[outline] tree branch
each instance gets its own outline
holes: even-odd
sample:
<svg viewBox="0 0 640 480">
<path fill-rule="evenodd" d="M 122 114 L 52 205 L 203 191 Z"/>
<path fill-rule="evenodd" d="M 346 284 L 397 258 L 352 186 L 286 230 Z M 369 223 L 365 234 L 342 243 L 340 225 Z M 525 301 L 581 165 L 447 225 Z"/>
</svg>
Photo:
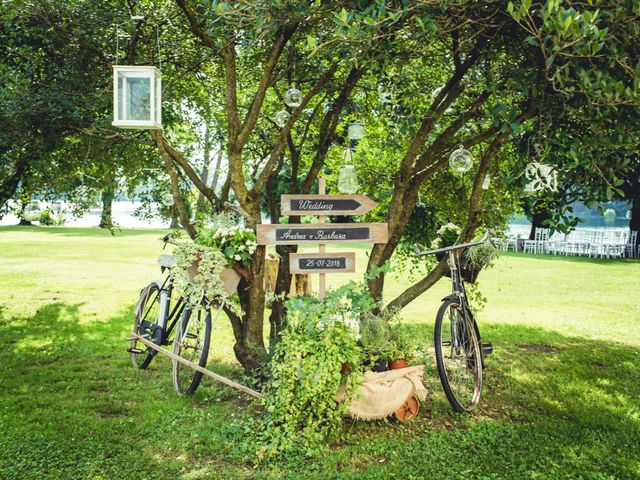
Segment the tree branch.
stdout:
<svg viewBox="0 0 640 480">
<path fill-rule="evenodd" d="M 250 194 L 256 198 L 262 194 L 263 189 L 272 173 L 276 164 L 281 160 L 284 149 L 287 143 L 287 138 L 291 131 L 301 112 L 305 109 L 309 102 L 324 86 L 333 76 L 336 71 L 338 66 L 338 62 L 334 62 L 324 74 L 304 96 L 300 105 L 294 109 L 292 113 L 287 120 L 285 126 L 281 129 L 278 140 L 271 153 L 268 161 L 254 185 Z"/>
</svg>

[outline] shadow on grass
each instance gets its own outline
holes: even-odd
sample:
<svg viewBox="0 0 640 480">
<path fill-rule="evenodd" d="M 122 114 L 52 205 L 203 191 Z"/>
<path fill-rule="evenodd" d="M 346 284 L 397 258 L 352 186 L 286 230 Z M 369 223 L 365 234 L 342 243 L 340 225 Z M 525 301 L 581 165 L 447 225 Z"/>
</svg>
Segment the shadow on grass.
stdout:
<svg viewBox="0 0 640 480">
<path fill-rule="evenodd" d="M 82 318 L 79 304 L 53 303 L 42 307 L 31 317 L 7 318 L 0 309 L 0 412 L 0 478 L 239 478 L 259 474 L 264 478 L 462 478 L 637 478 L 640 428 L 640 352 L 626 345 L 564 336 L 544 329 L 510 325 L 483 325 L 483 336 L 494 343 L 495 353 L 488 361 L 481 409 L 472 416 L 453 415 L 434 377 L 430 379 L 434 390 L 421 415 L 407 426 L 352 421 L 340 445 L 334 447 L 330 456 L 314 460 L 293 457 L 259 472 L 249 467 L 251 459 L 241 456 L 239 445 L 245 433 L 233 426 L 233 416 L 244 417 L 246 413 L 226 390 L 208 382 L 191 398 L 177 397 L 170 386 L 170 361 L 158 356 L 146 372 L 134 369 L 125 351 L 132 313 L 129 307 L 108 320 Z M 412 333 L 426 343 L 431 334 L 432 325 L 411 324 Z"/>
<path fill-rule="evenodd" d="M 163 356 L 156 357 L 147 370 L 138 370 L 131 364 L 125 340 L 133 322 L 131 306 L 110 319 L 82 318 L 80 305 L 58 302 L 42 306 L 33 316 L 8 318 L 0 308 L 0 409 L 0 479 L 51 478 L 177 478 L 196 469 L 205 476 L 214 474 L 220 461 L 230 477 L 246 476 L 245 468 L 233 463 L 233 451 L 226 438 L 228 420 L 239 408 L 237 403 L 212 403 L 229 397 L 228 390 L 206 383 L 190 398 L 176 396 L 171 385 L 171 362 Z M 218 459 L 215 455 L 225 452 L 224 458 Z"/>
</svg>

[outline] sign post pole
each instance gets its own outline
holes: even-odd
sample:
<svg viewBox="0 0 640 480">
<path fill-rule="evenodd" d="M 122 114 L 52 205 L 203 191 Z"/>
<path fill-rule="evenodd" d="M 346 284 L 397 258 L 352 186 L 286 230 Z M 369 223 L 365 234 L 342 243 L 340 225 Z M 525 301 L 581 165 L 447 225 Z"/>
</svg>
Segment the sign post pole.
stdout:
<svg viewBox="0 0 640 480">
<path fill-rule="evenodd" d="M 326 293 L 326 273 L 319 273 L 319 297 L 320 301 L 324 301 Z M 324 177 L 319 177 L 319 195 L 326 195 L 326 181 Z M 326 252 L 326 244 L 319 244 L 319 253 L 321 254 Z M 326 215 L 319 215 L 319 223 L 324 224 L 326 220 Z"/>
</svg>

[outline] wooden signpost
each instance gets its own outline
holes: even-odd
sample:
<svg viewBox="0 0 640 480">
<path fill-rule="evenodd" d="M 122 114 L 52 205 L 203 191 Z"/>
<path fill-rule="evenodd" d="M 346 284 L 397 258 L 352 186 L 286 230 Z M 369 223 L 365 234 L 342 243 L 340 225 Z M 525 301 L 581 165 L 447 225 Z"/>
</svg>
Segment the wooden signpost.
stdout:
<svg viewBox="0 0 640 480">
<path fill-rule="evenodd" d="M 322 301 L 326 293 L 326 273 L 355 272 L 355 252 L 326 253 L 326 243 L 386 243 L 388 239 L 388 228 L 386 223 L 325 223 L 328 215 L 336 216 L 357 215 L 365 214 L 377 206 L 377 203 L 361 195 L 326 195 L 326 182 L 324 178 L 319 178 L 319 195 L 299 194 L 281 195 L 281 212 L 286 215 L 318 215 L 320 221 L 315 224 L 266 224 L 257 226 L 257 241 L 259 245 L 274 244 L 319 244 L 319 253 L 302 253 L 290 254 L 289 267 L 291 273 L 319 273 L 319 296 Z"/>
<path fill-rule="evenodd" d="M 281 208 L 282 214 L 289 215 L 362 215 L 367 213 L 377 206 L 377 203 L 362 195 L 308 195 L 301 194 L 297 195 L 281 195 Z"/>
<path fill-rule="evenodd" d="M 303 274 L 310 273 L 318 273 L 355 272 L 355 252 L 344 252 L 342 253 L 305 253 L 301 254 L 295 253 L 290 254 L 290 272 Z"/>
</svg>

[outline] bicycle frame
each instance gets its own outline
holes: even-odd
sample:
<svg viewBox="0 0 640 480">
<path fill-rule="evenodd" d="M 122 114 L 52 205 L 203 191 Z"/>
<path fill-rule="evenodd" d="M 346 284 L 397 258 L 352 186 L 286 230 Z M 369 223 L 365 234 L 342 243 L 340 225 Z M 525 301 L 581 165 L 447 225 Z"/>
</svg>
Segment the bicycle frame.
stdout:
<svg viewBox="0 0 640 480">
<path fill-rule="evenodd" d="M 155 337 L 155 331 L 159 331 L 160 335 L 159 342 L 160 345 L 169 345 L 168 339 L 175 328 L 186 306 L 184 300 L 181 296 L 175 306 L 169 311 L 170 302 L 173 290 L 173 282 L 170 276 L 167 276 L 159 290 L 151 301 L 147 302 L 148 306 L 141 321 L 141 325 L 154 330 Z M 155 322 L 150 321 L 147 317 L 157 299 L 160 294 L 160 310 L 158 316 Z M 167 327 L 168 319 L 172 319 L 171 324 Z"/>
</svg>

